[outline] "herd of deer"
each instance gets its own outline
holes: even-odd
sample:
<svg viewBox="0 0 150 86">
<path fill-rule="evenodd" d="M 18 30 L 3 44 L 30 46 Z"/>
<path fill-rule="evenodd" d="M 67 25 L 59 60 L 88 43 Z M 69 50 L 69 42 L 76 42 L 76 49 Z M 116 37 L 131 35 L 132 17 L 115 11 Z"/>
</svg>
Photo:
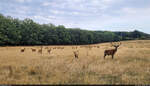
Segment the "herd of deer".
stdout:
<svg viewBox="0 0 150 86">
<path fill-rule="evenodd" d="M 33 48 L 31 48 L 32 52 L 36 52 L 36 51 L 41 54 L 42 54 L 43 49 L 42 51 L 43 48 L 42 45 L 41 48 L 38 50 L 37 50 Z M 47 51 L 50 55 L 51 51 L 51 48 L 46 47 L 45 49 L 47 49 Z M 19 51 L 21 52 L 25 52 L 26 48 L 24 48 Z"/>
<path fill-rule="evenodd" d="M 104 60 L 106 55 L 107 56 L 108 54 L 108 56 L 111 55 L 113 60 L 115 53 L 116 53 L 118 48 L 121 44 L 121 42 L 116 43 L 112 43 L 111 41 L 111 46 L 115 47 L 114 48 L 114 49 L 105 50 L 104 53 Z M 53 48 L 54 49 L 64 49 L 64 47 L 58 47 L 50 48 L 46 47 L 45 49 L 47 49 L 47 52 L 50 54 Z M 73 51 L 74 57 L 77 58 L 79 57 L 79 50 L 75 51 Z M 80 48 L 86 47 L 87 48 L 92 49 L 92 47 L 96 47 L 99 48 L 99 46 L 80 46 Z M 38 53 L 42 54 L 43 45 L 42 47 L 41 45 L 41 47 L 38 51 L 37 49 Z M 32 52 L 36 52 L 36 49 L 31 48 Z M 25 52 L 25 48 L 24 48 L 20 50 L 22 51 L 20 52 Z M 76 49 L 79 47 L 76 46 L 74 47 L 72 47 L 72 49 Z"/>
</svg>

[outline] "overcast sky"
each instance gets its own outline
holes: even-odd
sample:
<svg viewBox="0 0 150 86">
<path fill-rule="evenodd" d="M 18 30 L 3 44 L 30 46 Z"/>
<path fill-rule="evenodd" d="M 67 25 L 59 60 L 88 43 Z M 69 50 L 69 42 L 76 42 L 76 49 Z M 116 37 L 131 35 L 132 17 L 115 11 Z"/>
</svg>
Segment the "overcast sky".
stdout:
<svg viewBox="0 0 150 86">
<path fill-rule="evenodd" d="M 132 31 L 136 29 L 147 33 L 150 33 L 150 0 L 0 0 L 0 13 L 1 13 L 6 16 L 11 16 L 15 18 L 23 19 L 28 18 L 32 19 L 36 22 L 41 23 L 39 24 L 48 23 L 52 23 L 56 25 L 64 25 L 65 27 L 69 27 L 85 29 L 92 30 L 100 30 L 121 31 Z"/>
</svg>

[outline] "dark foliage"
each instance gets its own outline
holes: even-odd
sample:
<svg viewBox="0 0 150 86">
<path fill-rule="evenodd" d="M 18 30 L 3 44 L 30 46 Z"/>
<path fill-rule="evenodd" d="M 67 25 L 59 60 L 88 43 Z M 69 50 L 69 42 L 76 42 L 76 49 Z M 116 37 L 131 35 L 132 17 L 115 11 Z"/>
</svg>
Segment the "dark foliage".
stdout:
<svg viewBox="0 0 150 86">
<path fill-rule="evenodd" d="M 52 24 L 41 24 L 43 25 L 34 22 L 34 21 L 30 19 L 18 20 L 20 19 L 15 19 L 11 17 L 10 16 L 6 17 L 1 14 L 0 15 L 0 44 L 1 46 L 8 45 L 48 45 L 73 45 L 86 44 L 90 44 L 107 42 L 118 41 L 126 40 L 145 39 L 150 39 L 150 35 L 136 30 L 132 32 L 120 32 L 102 31 L 92 31 L 82 30 L 78 28 L 66 28 L 62 25 L 56 26 Z"/>
</svg>

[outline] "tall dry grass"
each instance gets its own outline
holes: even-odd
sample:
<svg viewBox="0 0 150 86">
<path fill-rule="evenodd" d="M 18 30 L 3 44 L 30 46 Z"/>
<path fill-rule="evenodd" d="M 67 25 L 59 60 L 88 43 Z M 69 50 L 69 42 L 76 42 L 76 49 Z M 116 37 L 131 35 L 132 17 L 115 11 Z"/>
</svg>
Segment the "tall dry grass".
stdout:
<svg viewBox="0 0 150 86">
<path fill-rule="evenodd" d="M 0 84 L 150 84 L 150 41 L 148 40 L 138 40 L 134 41 L 126 41 L 122 42 L 122 44 L 118 49 L 117 53 L 115 55 L 113 60 L 112 60 L 111 56 L 106 56 L 105 61 L 103 58 L 105 49 L 111 49 L 110 44 L 108 43 L 99 44 L 95 45 L 89 45 L 92 46 L 96 46 L 89 49 L 88 45 L 84 46 L 79 46 L 76 48 L 75 46 L 44 46 L 42 54 L 39 54 L 38 51 L 34 52 L 32 52 L 31 48 L 38 50 L 40 49 L 40 46 L 28 47 L 0 47 Z M 78 59 L 74 59 L 74 55 L 73 51 L 78 50 L 79 52 Z M 46 47 L 50 48 L 52 49 L 50 55 L 47 51 Z M 19 51 L 23 48 L 27 48 L 26 49 L 23 53 Z M 63 49 L 59 48 L 57 47 L 63 47 Z M 75 47 L 75 49 L 72 49 L 72 47 Z"/>
</svg>

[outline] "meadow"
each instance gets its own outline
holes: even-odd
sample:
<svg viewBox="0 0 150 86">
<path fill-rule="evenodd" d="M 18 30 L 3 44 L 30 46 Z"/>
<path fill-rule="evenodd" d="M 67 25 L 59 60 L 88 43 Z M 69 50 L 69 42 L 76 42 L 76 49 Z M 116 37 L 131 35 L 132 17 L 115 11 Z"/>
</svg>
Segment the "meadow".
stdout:
<svg viewBox="0 0 150 86">
<path fill-rule="evenodd" d="M 108 49 L 112 49 L 115 47 L 111 47 L 110 43 L 106 43 L 87 45 L 57 46 L 43 46 L 42 51 L 44 52 L 40 53 L 37 51 L 42 48 L 40 47 L 42 46 L 20 46 L 12 47 L 8 46 L 4 47 L 0 47 L 0 84 L 150 84 L 150 40 L 136 40 L 132 41 L 121 41 L 122 44 L 120 46 L 113 59 L 109 56 L 106 56 L 105 60 L 104 58 L 104 51 Z M 76 58 L 75 59 L 74 52 L 78 51 L 78 58 Z M 23 49 L 25 48 L 24 52 L 21 52 L 21 49 Z M 35 49 L 35 51 L 32 51 L 31 48 Z M 51 50 L 48 52 L 49 48 Z"/>
</svg>

